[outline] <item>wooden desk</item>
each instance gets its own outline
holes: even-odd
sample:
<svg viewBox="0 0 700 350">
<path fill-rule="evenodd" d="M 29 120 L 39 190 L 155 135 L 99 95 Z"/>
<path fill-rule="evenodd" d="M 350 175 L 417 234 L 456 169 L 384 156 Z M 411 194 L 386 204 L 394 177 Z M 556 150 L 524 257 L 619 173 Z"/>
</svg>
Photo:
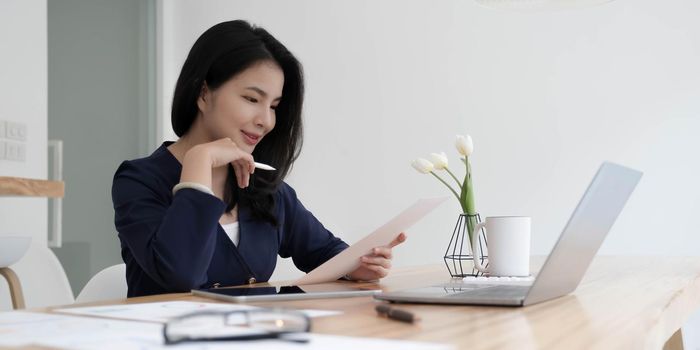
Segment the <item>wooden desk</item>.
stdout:
<svg viewBox="0 0 700 350">
<path fill-rule="evenodd" d="M 345 312 L 338 316 L 314 319 L 312 328 L 314 332 L 331 334 L 451 343 L 462 349 L 661 349 L 667 341 L 700 306 L 700 257 L 597 257 L 577 290 L 572 295 L 524 308 L 469 306 L 448 306 L 405 304 L 399 306 L 420 316 L 423 320 L 413 325 L 378 317 L 373 309 L 376 304 L 371 297 L 262 303 L 254 305 L 339 310 Z M 447 273 L 443 264 L 423 267 L 396 269 L 391 276 L 381 281 L 381 287 L 389 291 L 445 281 Z M 183 293 L 128 299 L 117 303 L 131 303 L 176 300 L 213 301 Z"/>
</svg>

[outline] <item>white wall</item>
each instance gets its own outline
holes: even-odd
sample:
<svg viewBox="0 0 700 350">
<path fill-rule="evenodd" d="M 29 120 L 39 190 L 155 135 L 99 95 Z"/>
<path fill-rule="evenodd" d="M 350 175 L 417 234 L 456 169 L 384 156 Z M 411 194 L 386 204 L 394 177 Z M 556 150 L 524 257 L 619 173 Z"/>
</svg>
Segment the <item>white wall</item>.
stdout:
<svg viewBox="0 0 700 350">
<path fill-rule="evenodd" d="M 27 127 L 26 158 L 24 162 L 0 160 L 0 176 L 14 176 L 43 179 L 47 179 L 47 41 L 46 0 L 1 0 L 0 5 L 0 120 L 4 120 L 25 123 Z M 0 235 L 26 235 L 32 237 L 32 246 L 24 258 L 12 267 L 17 273 L 23 286 L 26 306 L 34 307 L 71 302 L 73 297 L 64 289 L 52 288 L 59 285 L 65 287 L 65 276 L 54 268 L 57 262 L 46 246 L 47 234 L 47 198 L 26 198 L 0 197 Z M 0 310 L 7 310 L 11 308 L 7 285 L 4 279 L 0 279 Z"/>
<path fill-rule="evenodd" d="M 0 176 L 11 176 L 47 179 L 47 63 L 46 0 L 2 0 L 0 4 L 0 120 L 25 123 L 27 127 L 26 158 L 24 162 L 0 160 Z M 46 244 L 47 227 L 47 199 L 37 198 L 22 198 L 0 197 L 0 235 L 31 235 L 36 243 Z"/>
<path fill-rule="evenodd" d="M 295 187 L 306 205 L 334 232 L 352 243 L 420 197 L 449 194 L 435 179 L 417 173 L 408 165 L 413 158 L 445 150 L 454 164 L 458 163 L 453 144 L 454 134 L 472 134 L 475 144 L 473 164 L 478 210 L 484 215 L 515 214 L 533 216 L 533 254 L 547 254 L 599 164 L 606 159 L 644 170 L 644 178 L 602 248 L 601 253 L 695 255 L 700 242 L 695 223 L 700 206 L 699 162 L 693 151 L 700 148 L 700 138 L 693 137 L 700 129 L 700 25 L 697 19 L 700 3 L 692 0 L 620 0 L 601 6 L 568 11 L 517 13 L 482 8 L 470 1 L 252 1 L 204 0 L 160 2 L 161 76 L 160 109 L 164 139 L 173 139 L 169 118 L 172 90 L 189 48 L 204 30 L 223 20 L 247 19 L 268 29 L 297 55 L 306 69 L 305 147 L 289 181 Z M 395 266 L 441 262 L 460 207 L 453 199 L 410 230 L 408 242 L 396 252 Z M 295 274 L 283 267 L 275 278 L 285 278 Z"/>
</svg>

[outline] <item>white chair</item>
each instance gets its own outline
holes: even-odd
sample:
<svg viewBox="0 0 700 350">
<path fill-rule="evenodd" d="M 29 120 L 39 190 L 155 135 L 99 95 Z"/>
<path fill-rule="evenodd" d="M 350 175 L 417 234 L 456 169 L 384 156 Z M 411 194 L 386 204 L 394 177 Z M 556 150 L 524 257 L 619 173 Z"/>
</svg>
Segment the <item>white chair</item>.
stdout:
<svg viewBox="0 0 700 350">
<path fill-rule="evenodd" d="M 31 236 L 0 236 L 0 275 L 5 278 L 6 282 L 8 283 L 13 309 L 21 309 L 25 308 L 24 297 L 19 279 L 15 272 L 8 266 L 12 265 L 22 258 L 30 246 L 31 240 Z"/>
<path fill-rule="evenodd" d="M 91 302 L 114 299 L 123 299 L 127 297 L 126 269 L 125 264 L 118 264 L 104 269 L 91 278 L 76 298 L 76 303 L 84 303 Z"/>
<path fill-rule="evenodd" d="M 11 266 L 21 283 L 26 308 L 34 308 L 50 306 L 67 305 L 74 302 L 74 296 L 64 270 L 60 262 L 51 250 L 44 244 L 32 243 L 27 251 L 19 261 Z M 11 299 L 3 282 L 0 278 L 0 300 L 2 304 L 0 310 L 11 310 L 10 303 Z"/>
</svg>

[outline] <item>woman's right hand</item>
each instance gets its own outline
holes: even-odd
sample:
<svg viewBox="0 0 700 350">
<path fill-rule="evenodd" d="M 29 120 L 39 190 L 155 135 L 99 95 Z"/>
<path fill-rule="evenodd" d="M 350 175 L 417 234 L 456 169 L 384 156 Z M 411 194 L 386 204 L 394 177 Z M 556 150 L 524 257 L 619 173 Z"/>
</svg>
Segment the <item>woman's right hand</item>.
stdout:
<svg viewBox="0 0 700 350">
<path fill-rule="evenodd" d="M 212 169 L 230 164 L 233 166 L 239 188 L 246 188 L 249 184 L 250 175 L 254 172 L 254 160 L 252 155 L 239 148 L 234 141 L 229 138 L 224 138 L 211 142 L 197 145 L 188 150 L 184 157 L 183 166 L 180 182 L 196 182 L 212 188 Z"/>
</svg>

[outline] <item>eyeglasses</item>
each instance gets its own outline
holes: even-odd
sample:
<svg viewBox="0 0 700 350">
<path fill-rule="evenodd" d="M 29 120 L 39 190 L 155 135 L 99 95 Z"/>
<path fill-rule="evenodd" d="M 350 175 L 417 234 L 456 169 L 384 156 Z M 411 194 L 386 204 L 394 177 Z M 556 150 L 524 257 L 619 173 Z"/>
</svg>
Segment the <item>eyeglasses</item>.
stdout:
<svg viewBox="0 0 700 350">
<path fill-rule="evenodd" d="M 191 313 L 171 319 L 164 325 L 163 332 L 166 345 L 195 341 L 251 340 L 270 339 L 277 339 L 303 343 L 308 342 L 306 338 L 287 336 L 294 333 L 309 332 L 311 327 L 310 318 L 301 312 L 291 310 L 275 309 L 248 310 L 225 312 L 207 311 Z"/>
</svg>

